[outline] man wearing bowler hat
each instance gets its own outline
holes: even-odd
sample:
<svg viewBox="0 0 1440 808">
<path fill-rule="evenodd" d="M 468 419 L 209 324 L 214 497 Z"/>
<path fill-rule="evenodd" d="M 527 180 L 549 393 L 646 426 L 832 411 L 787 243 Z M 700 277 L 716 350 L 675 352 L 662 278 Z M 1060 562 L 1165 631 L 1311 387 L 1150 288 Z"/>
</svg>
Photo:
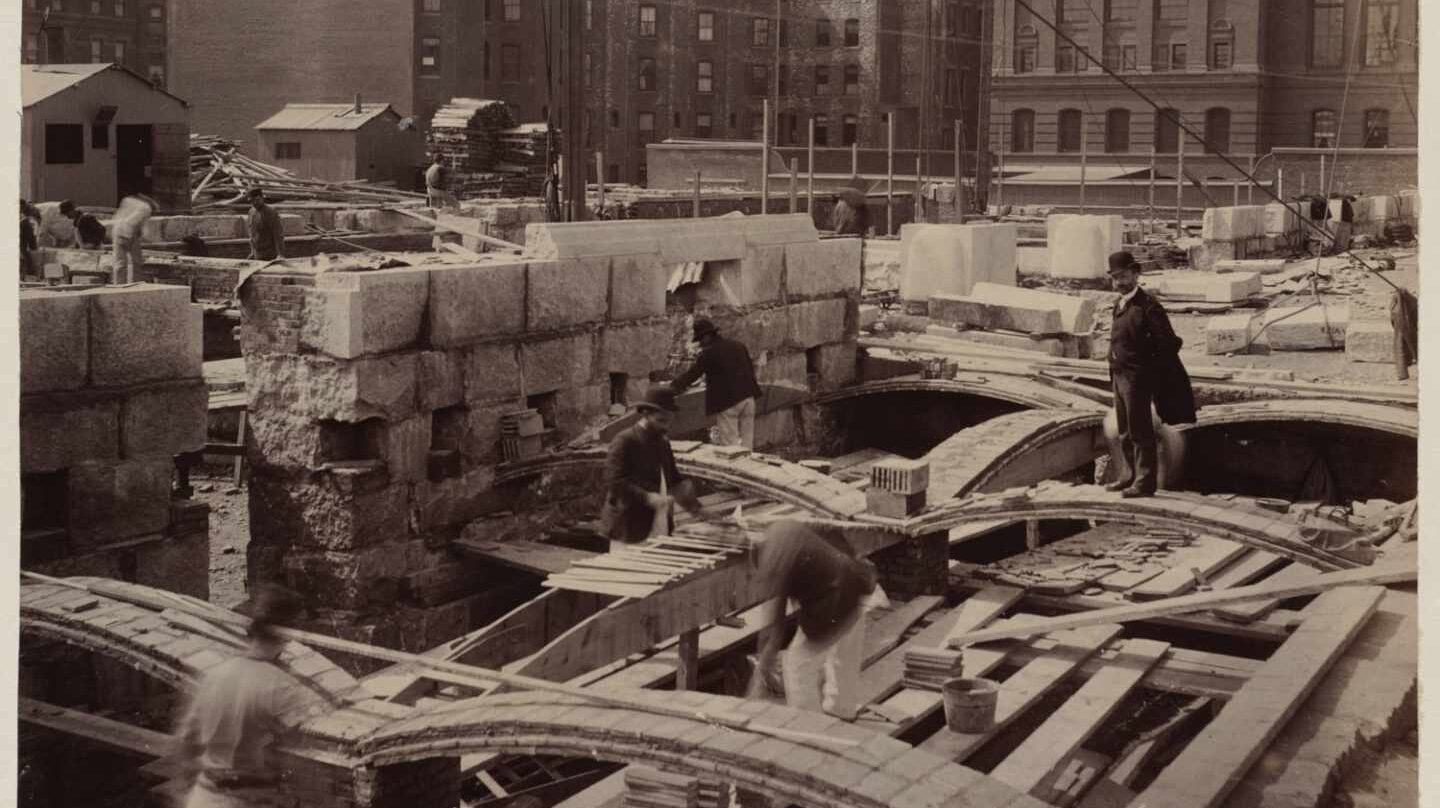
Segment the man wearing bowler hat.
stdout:
<svg viewBox="0 0 1440 808">
<path fill-rule="evenodd" d="M 706 379 L 705 407 L 707 416 L 716 417 L 715 444 L 754 448 L 755 400 L 760 392 L 748 348 L 739 341 L 721 337 L 717 328 L 709 319 L 699 318 L 693 324 L 694 339 L 701 345 L 700 353 L 693 365 L 674 380 L 674 388 L 678 395 L 703 375 Z"/>
<path fill-rule="evenodd" d="M 1114 307 L 1108 358 L 1121 448 L 1127 468 L 1119 479 L 1105 486 L 1127 498 L 1153 495 L 1158 487 L 1157 440 L 1151 412 L 1153 403 L 1162 422 L 1169 424 L 1196 421 L 1192 387 L 1178 355 L 1183 341 L 1175 334 L 1162 305 L 1138 286 L 1139 266 L 1131 252 L 1121 251 L 1109 255 L 1107 272 L 1113 287 L 1121 295 Z"/>
<path fill-rule="evenodd" d="M 654 385 L 646 393 L 643 400 L 634 406 L 640 417 L 638 422 L 611 440 L 607 462 L 607 497 L 601 515 L 603 529 L 612 541 L 637 542 L 655 535 L 668 535 L 673 528 L 673 505 L 678 502 L 693 513 L 699 510 L 693 483 L 680 476 L 667 435 L 677 410 L 675 390 L 665 385 Z"/>
</svg>

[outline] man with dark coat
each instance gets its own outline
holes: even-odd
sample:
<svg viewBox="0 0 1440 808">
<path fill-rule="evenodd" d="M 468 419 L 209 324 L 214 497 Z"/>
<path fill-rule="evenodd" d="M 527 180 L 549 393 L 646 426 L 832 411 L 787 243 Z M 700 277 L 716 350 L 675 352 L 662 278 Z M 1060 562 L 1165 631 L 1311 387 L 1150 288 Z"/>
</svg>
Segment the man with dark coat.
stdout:
<svg viewBox="0 0 1440 808">
<path fill-rule="evenodd" d="M 721 337 L 716 326 L 709 319 L 699 318 L 693 324 L 694 339 L 702 346 L 695 363 L 674 380 L 674 388 L 678 395 L 703 375 L 706 379 L 706 415 L 716 417 L 715 444 L 754 448 L 755 401 L 760 393 L 751 358 L 745 345 L 735 340 Z"/>
<path fill-rule="evenodd" d="M 636 424 L 617 435 L 610 444 L 606 470 L 607 497 L 601 515 L 602 527 L 610 540 L 629 543 L 641 541 L 654 535 L 668 535 L 673 528 L 672 512 L 674 503 L 678 502 L 693 513 L 700 509 L 692 483 L 679 474 L 667 435 L 677 409 L 674 389 L 658 384 L 647 391 L 643 401 L 634 406 L 641 417 Z"/>
<path fill-rule="evenodd" d="M 1164 424 L 1192 423 L 1196 420 L 1192 387 L 1178 355 L 1183 341 L 1175 334 L 1162 305 L 1138 286 L 1139 266 L 1130 251 L 1119 251 L 1109 256 L 1108 273 L 1113 287 L 1122 295 L 1115 305 L 1108 359 L 1121 445 L 1129 475 L 1107 485 L 1107 490 L 1120 491 L 1127 498 L 1153 495 L 1158 487 L 1157 444 L 1151 412 L 1152 402 Z"/>
<path fill-rule="evenodd" d="M 247 223 L 251 250 L 248 259 L 269 261 L 283 257 L 285 242 L 283 224 L 278 212 L 267 204 L 263 189 L 255 188 L 249 192 L 248 197 L 252 207 Z"/>
</svg>

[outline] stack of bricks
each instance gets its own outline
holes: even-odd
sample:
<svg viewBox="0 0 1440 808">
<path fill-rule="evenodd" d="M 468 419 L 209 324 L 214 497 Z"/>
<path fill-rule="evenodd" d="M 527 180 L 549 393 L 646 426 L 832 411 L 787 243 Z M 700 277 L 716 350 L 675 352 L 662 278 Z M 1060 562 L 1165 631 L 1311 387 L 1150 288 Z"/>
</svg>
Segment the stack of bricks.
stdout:
<svg viewBox="0 0 1440 808">
<path fill-rule="evenodd" d="M 821 241 L 805 215 L 675 222 L 620 222 L 530 225 L 526 256 L 487 255 L 474 262 L 366 271 L 270 266 L 248 279 L 240 294 L 249 404 L 247 455 L 250 462 L 250 581 L 281 579 L 306 596 L 317 626 L 349 638 L 392 647 L 429 648 L 494 619 L 530 593 L 516 576 L 485 573 L 447 551 L 447 541 L 480 520 L 484 539 L 506 538 L 519 522 L 543 526 L 542 509 L 572 517 L 598 505 L 603 494 L 594 469 L 540 477 L 537 490 L 491 487 L 501 456 L 502 416 L 527 408 L 541 413 L 544 446 L 560 445 L 605 418 L 613 401 L 639 401 L 652 376 L 666 370 L 673 338 L 701 313 L 769 359 L 764 378 L 804 391 L 809 374 L 818 373 L 821 386 L 838 386 L 854 379 L 859 240 Z M 706 279 L 688 302 L 667 297 L 666 284 L 675 263 L 707 261 Z M 795 405 L 757 417 L 757 445 L 792 440 Z"/>
<path fill-rule="evenodd" d="M 875 515 L 895 519 L 904 519 L 916 513 L 925 507 L 929 482 L 929 465 L 927 461 L 898 458 L 887 458 L 872 465 L 870 486 L 866 489 L 867 510 Z"/>
<path fill-rule="evenodd" d="M 699 808 L 699 783 L 696 778 L 670 774 L 649 767 L 632 765 L 625 769 L 626 791 L 622 805 L 626 808 Z"/>
<path fill-rule="evenodd" d="M 47 574 L 104 576 L 156 586 L 204 598 L 208 592 L 208 512 L 204 505 L 171 500 L 176 456 L 204 449 L 208 397 L 201 370 L 201 312 L 185 288 L 142 285 L 77 291 L 26 290 L 20 294 L 22 567 Z"/>
</svg>

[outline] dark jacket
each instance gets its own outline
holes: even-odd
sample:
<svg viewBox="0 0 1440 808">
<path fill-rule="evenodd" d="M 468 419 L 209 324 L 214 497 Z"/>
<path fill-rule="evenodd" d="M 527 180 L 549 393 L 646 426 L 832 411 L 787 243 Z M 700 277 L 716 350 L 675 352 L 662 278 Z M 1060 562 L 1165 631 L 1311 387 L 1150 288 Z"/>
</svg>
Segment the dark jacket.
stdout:
<svg viewBox="0 0 1440 808">
<path fill-rule="evenodd" d="M 874 590 L 875 580 L 844 542 L 821 534 L 800 523 L 787 520 L 773 524 L 767 531 L 760 555 L 761 572 L 770 587 L 770 596 L 794 599 L 799 604 L 798 621 L 807 638 L 816 642 L 826 642 L 853 617 L 863 598 Z"/>
<path fill-rule="evenodd" d="M 75 219 L 78 242 L 82 246 L 93 246 L 98 247 L 103 244 L 105 237 L 105 228 L 93 214 L 83 213 Z"/>
<path fill-rule="evenodd" d="M 1149 382 L 1154 393 L 1156 409 L 1162 421 L 1167 424 L 1194 423 L 1196 419 L 1194 395 L 1189 378 L 1177 354 L 1184 343 L 1175 333 L 1161 304 L 1140 288 L 1124 308 L 1115 310 L 1108 357 L 1111 376 L 1124 375 Z"/>
<path fill-rule="evenodd" d="M 665 475 L 667 493 L 674 497 L 682 480 L 677 468 L 668 438 L 653 432 L 637 423 L 616 436 L 610 444 L 606 470 L 607 497 L 601 515 L 602 530 L 612 539 L 623 541 L 640 541 L 648 537 L 653 524 L 655 513 L 645 500 L 646 493 L 659 493 L 661 474 Z"/>
<path fill-rule="evenodd" d="M 252 208 L 249 216 L 248 225 L 252 259 L 263 260 L 271 260 L 283 257 L 284 239 L 283 223 L 278 212 L 268 205 Z"/>
<path fill-rule="evenodd" d="M 694 364 L 675 379 L 672 385 L 677 392 L 683 392 L 703 374 L 706 379 L 706 397 L 705 407 L 707 415 L 715 415 L 746 399 L 759 396 L 761 390 L 756 380 L 752 361 L 747 348 L 741 343 L 735 340 L 718 337 L 702 349 Z"/>
</svg>

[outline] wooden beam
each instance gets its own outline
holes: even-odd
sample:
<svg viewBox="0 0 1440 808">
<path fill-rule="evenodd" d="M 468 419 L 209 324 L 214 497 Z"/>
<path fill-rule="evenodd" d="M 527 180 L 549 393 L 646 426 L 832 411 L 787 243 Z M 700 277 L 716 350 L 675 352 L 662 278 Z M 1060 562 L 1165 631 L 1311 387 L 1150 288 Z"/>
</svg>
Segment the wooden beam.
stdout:
<svg viewBox="0 0 1440 808">
<path fill-rule="evenodd" d="M 1205 610 L 1258 598 L 1283 598 L 1319 593 L 1339 587 L 1355 585 L 1377 585 L 1412 582 L 1417 579 L 1417 569 L 1412 565 L 1388 565 L 1370 567 L 1318 575 L 1312 581 L 1290 585 L 1273 585 L 1264 583 L 1217 592 L 1198 593 L 1144 604 L 1122 606 L 1051 618 L 1033 623 L 980 630 L 950 639 L 949 646 L 956 647 L 999 639 L 1010 639 L 1087 626 L 1129 622 Z"/>
<path fill-rule="evenodd" d="M 524 245 L 517 244 L 493 237 L 484 233 L 477 227 L 470 227 L 468 223 L 462 224 L 456 222 L 457 217 L 447 217 L 448 221 L 443 222 L 438 219 L 426 216 L 408 208 L 400 207 L 386 207 L 386 209 L 429 224 L 440 230 L 447 230 L 469 236 L 496 247 L 509 250 L 524 251 Z"/>
<path fill-rule="evenodd" d="M 1281 598 L 1262 598 L 1221 606 L 1214 609 L 1213 614 L 1220 619 L 1243 624 L 1249 624 L 1266 616 L 1280 604 Z M 1313 581 L 1322 574 L 1317 570 L 1295 562 L 1274 574 L 1262 583 L 1273 585 L 1287 585 L 1300 584 Z"/>
<path fill-rule="evenodd" d="M 129 757 L 147 760 L 158 758 L 171 751 L 175 741 L 170 735 L 106 718 L 77 711 L 21 696 L 19 700 L 18 712 L 20 721 L 78 738 Z"/>
<path fill-rule="evenodd" d="M 677 646 L 678 662 L 676 672 L 676 690 L 694 690 L 698 688 L 700 662 L 699 657 L 699 638 L 698 629 L 691 629 L 683 632 L 679 636 Z"/>
<path fill-rule="evenodd" d="M 951 638 L 958 637 L 989 624 L 1023 597 L 1025 593 L 1022 588 L 994 585 L 986 588 L 972 595 L 961 604 L 952 626 L 945 639 L 947 647 Z"/>
<path fill-rule="evenodd" d="M 1190 808 L 1210 808 L 1220 804 L 1260 756 L 1370 618 L 1385 591 L 1379 586 L 1345 588 L 1325 593 L 1313 617 L 1300 626 L 1295 635 L 1271 656 L 1246 686 L 1133 803 L 1138 808 L 1184 805 Z"/>
</svg>

